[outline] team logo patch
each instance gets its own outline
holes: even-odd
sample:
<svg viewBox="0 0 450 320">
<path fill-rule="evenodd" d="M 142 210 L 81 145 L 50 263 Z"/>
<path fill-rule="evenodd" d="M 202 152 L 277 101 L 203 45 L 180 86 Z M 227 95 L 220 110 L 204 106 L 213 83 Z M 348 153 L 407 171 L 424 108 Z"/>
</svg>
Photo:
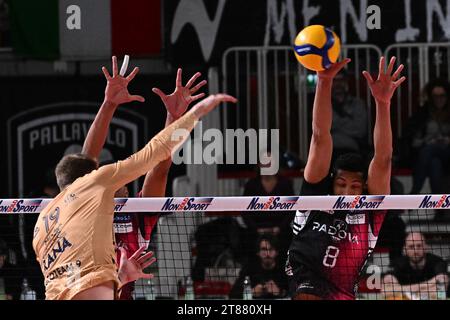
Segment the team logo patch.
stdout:
<svg viewBox="0 0 450 320">
<path fill-rule="evenodd" d="M 365 214 L 347 214 L 346 216 L 346 220 L 347 224 L 353 224 L 351 225 L 360 224 L 365 224 Z"/>
</svg>

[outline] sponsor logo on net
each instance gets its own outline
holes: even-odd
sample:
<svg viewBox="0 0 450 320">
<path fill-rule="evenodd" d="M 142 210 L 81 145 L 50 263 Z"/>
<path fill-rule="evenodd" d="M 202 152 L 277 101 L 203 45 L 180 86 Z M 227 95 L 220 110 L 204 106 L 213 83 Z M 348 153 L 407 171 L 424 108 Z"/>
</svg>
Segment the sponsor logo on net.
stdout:
<svg viewBox="0 0 450 320">
<path fill-rule="evenodd" d="M 128 200 L 127 198 L 117 198 L 115 202 L 114 212 L 120 212 L 125 207 Z"/>
<path fill-rule="evenodd" d="M 275 197 L 271 196 L 267 201 L 262 201 L 260 197 L 253 197 L 248 206 L 247 205 L 247 210 L 292 210 L 294 206 L 297 202 L 299 198 L 298 196 L 290 197 Z"/>
<path fill-rule="evenodd" d="M 204 211 L 208 209 L 212 202 L 214 198 L 212 197 L 195 198 L 191 197 L 186 197 L 181 200 L 173 198 L 168 198 L 165 202 L 161 209 L 163 211 Z"/>
<path fill-rule="evenodd" d="M 351 210 L 378 209 L 384 200 L 385 196 L 359 196 L 352 197 L 354 196 L 340 196 L 336 201 L 332 209 Z"/>
<path fill-rule="evenodd" d="M 432 200 L 433 195 L 426 195 L 422 200 L 419 206 L 419 209 L 430 209 L 449 208 L 450 206 L 450 195 L 443 195 L 437 200 Z"/>
<path fill-rule="evenodd" d="M 15 199 L 10 203 L 3 200 L 0 200 L 0 213 L 35 213 L 41 204 L 42 200 L 36 199 Z M 6 202 L 6 204 L 3 203 Z"/>
</svg>

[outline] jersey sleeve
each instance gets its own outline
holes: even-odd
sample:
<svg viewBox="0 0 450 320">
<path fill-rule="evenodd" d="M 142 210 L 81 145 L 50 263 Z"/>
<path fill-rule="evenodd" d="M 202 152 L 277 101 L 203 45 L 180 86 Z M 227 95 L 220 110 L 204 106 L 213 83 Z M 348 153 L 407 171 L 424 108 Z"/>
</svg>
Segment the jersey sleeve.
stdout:
<svg viewBox="0 0 450 320">
<path fill-rule="evenodd" d="M 155 167 L 160 162 L 170 157 L 172 151 L 186 139 L 198 120 L 194 113 L 191 112 L 164 129 L 151 140 L 143 149 L 124 160 L 100 168 L 99 173 L 101 183 L 108 187 L 119 188 L 143 175 Z"/>
</svg>

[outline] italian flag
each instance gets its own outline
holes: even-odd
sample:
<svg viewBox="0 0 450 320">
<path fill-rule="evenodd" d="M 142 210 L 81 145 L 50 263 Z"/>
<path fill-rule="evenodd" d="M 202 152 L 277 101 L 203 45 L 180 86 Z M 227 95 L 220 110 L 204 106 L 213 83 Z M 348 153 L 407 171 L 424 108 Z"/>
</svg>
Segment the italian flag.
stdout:
<svg viewBox="0 0 450 320">
<path fill-rule="evenodd" d="M 126 54 L 134 56 L 154 56 L 160 54 L 162 41 L 161 36 L 161 0 L 8 0 L 11 21 L 12 39 L 12 45 L 15 52 L 20 55 L 31 58 L 40 59 L 82 60 L 107 58 L 114 54 L 120 56 Z"/>
</svg>

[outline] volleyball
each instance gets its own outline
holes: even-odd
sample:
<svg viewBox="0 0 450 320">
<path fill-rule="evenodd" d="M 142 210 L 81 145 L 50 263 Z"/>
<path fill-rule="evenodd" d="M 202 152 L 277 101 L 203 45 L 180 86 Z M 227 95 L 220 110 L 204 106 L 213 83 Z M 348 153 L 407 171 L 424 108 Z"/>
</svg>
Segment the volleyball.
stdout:
<svg viewBox="0 0 450 320">
<path fill-rule="evenodd" d="M 329 68 L 332 64 L 336 62 L 339 56 L 340 50 L 340 39 L 333 31 L 321 25 L 312 25 L 304 28 L 296 37 L 294 47 L 295 55 L 298 61 L 306 68 L 313 71 L 322 71 Z"/>
</svg>

